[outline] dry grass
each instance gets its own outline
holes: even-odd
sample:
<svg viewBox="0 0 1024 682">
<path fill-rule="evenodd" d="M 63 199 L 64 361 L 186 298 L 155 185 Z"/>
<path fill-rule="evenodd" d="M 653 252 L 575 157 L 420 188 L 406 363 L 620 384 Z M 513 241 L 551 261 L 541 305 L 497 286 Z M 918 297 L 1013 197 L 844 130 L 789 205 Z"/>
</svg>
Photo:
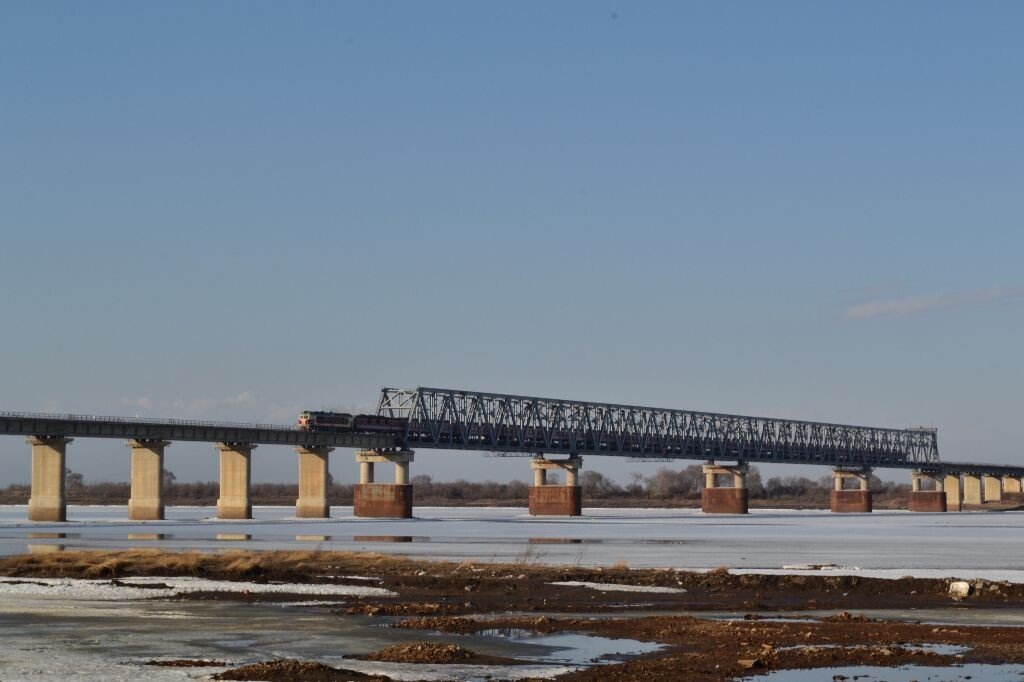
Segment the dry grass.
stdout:
<svg viewBox="0 0 1024 682">
<path fill-rule="evenodd" d="M 260 579 L 316 581 L 326 575 L 336 575 L 348 572 L 374 570 L 381 574 L 406 567 L 411 561 L 402 558 L 366 553 L 310 551 L 289 552 L 285 551 L 260 552 L 236 551 L 221 553 L 172 552 L 159 550 L 128 550 L 124 551 L 68 551 L 49 554 L 23 555 L 0 558 L 0 576 L 29 577 L 117 578 L 132 576 L 189 576 L 228 580 L 247 580 Z"/>
</svg>

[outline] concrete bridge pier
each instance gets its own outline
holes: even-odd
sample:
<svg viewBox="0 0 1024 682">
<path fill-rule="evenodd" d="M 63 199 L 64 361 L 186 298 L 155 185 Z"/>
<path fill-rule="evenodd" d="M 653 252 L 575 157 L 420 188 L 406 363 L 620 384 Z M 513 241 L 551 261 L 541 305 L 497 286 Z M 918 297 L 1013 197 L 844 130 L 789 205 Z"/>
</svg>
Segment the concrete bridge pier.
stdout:
<svg viewBox="0 0 1024 682">
<path fill-rule="evenodd" d="M 981 505 L 984 499 L 982 492 L 982 481 L 980 475 L 968 474 L 963 474 L 963 504 Z"/>
<path fill-rule="evenodd" d="M 944 488 L 946 495 L 946 505 L 947 511 L 954 511 L 958 512 L 962 511 L 962 501 L 963 503 L 961 477 L 957 474 L 946 474 L 944 481 Z"/>
<path fill-rule="evenodd" d="M 59 436 L 55 437 L 31 436 L 26 441 L 31 447 L 31 492 L 28 504 L 28 519 L 33 521 L 65 522 L 66 518 L 65 476 L 66 446 L 72 439 Z"/>
<path fill-rule="evenodd" d="M 701 500 L 701 510 L 705 513 L 747 514 L 749 507 L 749 493 L 746 482 L 748 467 L 745 463 L 740 462 L 733 466 L 717 465 L 713 462 L 709 462 L 702 466 L 705 477 L 705 486 L 702 491 Z M 718 479 L 722 476 L 732 476 L 732 487 L 718 487 Z"/>
<path fill-rule="evenodd" d="M 164 449 L 171 444 L 165 440 L 137 439 L 128 441 L 124 444 L 131 449 L 131 493 L 128 505 L 128 518 L 132 520 L 161 520 L 165 519 L 163 495 Z"/>
<path fill-rule="evenodd" d="M 870 469 L 847 469 L 837 468 L 833 470 L 834 488 L 831 494 L 831 512 L 836 513 L 866 513 L 872 511 L 872 494 L 869 488 Z M 855 479 L 858 483 L 858 489 L 845 489 L 845 483 L 847 479 Z"/>
<path fill-rule="evenodd" d="M 354 515 L 358 517 L 385 518 L 412 518 L 413 502 L 413 493 L 412 486 L 409 482 L 409 466 L 414 458 L 414 452 L 409 450 L 395 451 L 359 450 L 356 454 L 356 460 L 360 466 L 360 482 L 353 487 L 354 497 Z M 374 483 L 374 464 L 390 462 L 395 465 L 395 484 Z"/>
<path fill-rule="evenodd" d="M 1024 502 L 1024 492 L 1022 492 L 1021 478 L 1014 476 L 1003 476 L 1003 498 L 1012 501 Z"/>
<path fill-rule="evenodd" d="M 529 514 L 536 516 L 582 516 L 582 499 L 581 488 L 578 483 L 578 472 L 582 465 L 582 458 L 575 454 L 564 460 L 550 460 L 540 456 L 531 460 L 531 467 L 534 472 L 534 483 L 529 492 Z M 551 469 L 561 469 L 565 471 L 566 477 L 565 485 L 548 485 L 546 473 Z"/>
<path fill-rule="evenodd" d="M 943 480 L 941 475 L 917 471 L 913 471 L 911 475 L 912 488 L 908 501 L 908 510 L 912 512 L 946 512 L 947 508 L 946 499 L 946 493 L 943 489 Z M 933 490 L 922 490 L 922 483 L 925 479 L 933 482 Z"/>
<path fill-rule="evenodd" d="M 329 454 L 334 448 L 325 446 L 317 447 L 300 447 L 293 448 L 299 457 L 298 498 L 296 502 L 296 516 L 300 518 L 328 518 L 330 514 L 330 507 L 328 499 L 329 461 Z"/>
<path fill-rule="evenodd" d="M 218 519 L 251 519 L 250 483 L 251 479 L 251 454 L 256 445 L 251 443 L 219 443 L 215 446 L 220 452 L 220 495 L 217 503 Z"/>
<path fill-rule="evenodd" d="M 1002 486 L 1000 477 L 991 475 L 983 475 L 984 495 L 984 502 L 994 502 L 1001 501 L 1002 497 Z"/>
</svg>

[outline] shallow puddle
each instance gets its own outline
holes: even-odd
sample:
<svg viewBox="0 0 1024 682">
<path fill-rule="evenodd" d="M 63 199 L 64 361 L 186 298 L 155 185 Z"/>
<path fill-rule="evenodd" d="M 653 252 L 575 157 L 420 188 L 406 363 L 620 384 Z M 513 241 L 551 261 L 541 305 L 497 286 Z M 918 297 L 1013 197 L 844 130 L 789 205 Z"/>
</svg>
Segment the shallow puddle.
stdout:
<svg viewBox="0 0 1024 682">
<path fill-rule="evenodd" d="M 616 662 L 631 657 L 660 650 L 663 645 L 628 639 L 614 639 L 591 635 L 568 633 L 540 634 L 529 630 L 516 628 L 496 628 L 478 632 L 474 637 L 499 637 L 514 643 L 531 645 L 548 649 L 547 653 L 521 654 L 521 656 L 532 660 L 584 666 L 600 663 Z"/>
</svg>

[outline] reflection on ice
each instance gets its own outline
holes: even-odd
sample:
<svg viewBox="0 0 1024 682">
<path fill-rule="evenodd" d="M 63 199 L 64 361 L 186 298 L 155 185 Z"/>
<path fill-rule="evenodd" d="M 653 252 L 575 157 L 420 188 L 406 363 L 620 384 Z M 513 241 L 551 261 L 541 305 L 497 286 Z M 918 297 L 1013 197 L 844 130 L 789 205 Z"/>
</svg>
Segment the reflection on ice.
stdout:
<svg viewBox="0 0 1024 682">
<path fill-rule="evenodd" d="M 27 545 L 28 553 L 33 555 L 53 553 L 63 551 L 66 546 L 58 544 L 31 543 Z"/>
<path fill-rule="evenodd" d="M 215 538 L 220 541 L 248 541 L 252 539 L 252 534 L 228 533 L 218 533 Z"/>
<path fill-rule="evenodd" d="M 412 543 L 414 540 L 422 542 L 428 541 L 428 538 L 415 538 L 412 536 L 386 535 L 356 535 L 352 537 L 353 542 L 369 542 L 392 543 Z"/>
</svg>

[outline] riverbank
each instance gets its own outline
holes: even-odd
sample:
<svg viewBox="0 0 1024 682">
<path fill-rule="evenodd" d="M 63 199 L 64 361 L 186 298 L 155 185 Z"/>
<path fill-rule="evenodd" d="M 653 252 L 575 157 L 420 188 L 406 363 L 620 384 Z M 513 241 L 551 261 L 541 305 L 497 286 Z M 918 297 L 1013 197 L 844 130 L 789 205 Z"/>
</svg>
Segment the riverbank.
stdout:
<svg viewBox="0 0 1024 682">
<path fill-rule="evenodd" d="M 851 614 L 878 609 L 913 611 L 955 608 L 965 613 L 1003 613 L 1024 608 L 1024 584 L 988 581 L 914 578 L 888 579 L 828 574 L 828 567 L 820 567 L 821 575 L 763 575 L 732 572 L 725 567 L 708 571 L 539 565 L 529 555 L 508 563 L 426 561 L 373 553 L 302 551 L 194 553 L 138 550 L 115 552 L 66 552 L 0 558 L 0 589 L 42 594 L 60 589 L 63 599 L 87 598 L 99 585 L 137 600 L 148 589 L 159 599 L 240 604 L 306 603 L 315 592 L 316 606 L 337 618 L 366 617 L 395 628 L 464 635 L 495 632 L 572 633 L 656 643 L 660 650 L 596 667 L 584 666 L 557 674 L 558 680 L 725 680 L 771 670 L 870 663 L 876 665 L 951 665 L 965 663 L 1024 663 L 1024 644 L 1017 628 L 882 621 Z M 300 664 L 264 661 L 253 669 L 260 679 L 336 679 L 321 661 L 305 661 Z M 406 648 L 430 663 L 431 648 Z M 243 671 L 222 679 L 245 679 Z M 189 589 L 175 589 L 187 578 Z"/>
</svg>

